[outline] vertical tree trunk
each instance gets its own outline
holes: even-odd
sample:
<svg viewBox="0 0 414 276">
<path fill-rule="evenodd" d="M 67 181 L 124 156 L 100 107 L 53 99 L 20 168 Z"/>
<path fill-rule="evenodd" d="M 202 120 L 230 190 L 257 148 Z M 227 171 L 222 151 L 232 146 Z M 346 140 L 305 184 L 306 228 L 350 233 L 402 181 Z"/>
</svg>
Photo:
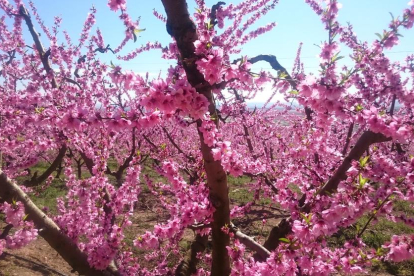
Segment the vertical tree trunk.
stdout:
<svg viewBox="0 0 414 276">
<path fill-rule="evenodd" d="M 210 200 L 216 210 L 213 215 L 214 221 L 212 224 L 212 240 L 213 246 L 211 275 L 216 276 L 225 276 L 230 274 L 230 261 L 226 247 L 230 244 L 230 239 L 228 235 L 221 230 L 225 226 L 230 226 L 230 212 L 227 181 L 227 175 L 222 166 L 220 161 L 215 161 L 212 155 L 211 148 L 204 143 L 203 134 L 198 130 L 201 146 L 201 151 L 204 161 L 204 165 L 207 177 L 207 182 L 210 190 L 209 192 Z M 205 96 L 209 102 L 209 110 L 210 114 L 216 114 L 216 109 L 213 98 L 211 85 L 205 80 L 203 75 L 199 72 L 195 63 L 198 58 L 195 54 L 194 42 L 198 39 L 195 25 L 191 20 L 188 11 L 186 0 L 162 0 L 167 16 L 167 31 L 175 38 L 179 52 L 183 61 L 183 66 L 190 84 L 197 89 L 197 92 Z M 197 127 L 201 126 L 202 120 L 197 120 Z"/>
</svg>

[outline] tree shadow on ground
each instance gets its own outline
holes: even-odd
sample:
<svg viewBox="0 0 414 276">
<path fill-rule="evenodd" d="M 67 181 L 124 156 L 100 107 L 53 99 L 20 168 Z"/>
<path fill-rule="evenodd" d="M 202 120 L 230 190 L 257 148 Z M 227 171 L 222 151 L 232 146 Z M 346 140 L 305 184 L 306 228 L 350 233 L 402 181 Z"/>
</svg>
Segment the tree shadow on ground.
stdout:
<svg viewBox="0 0 414 276">
<path fill-rule="evenodd" d="M 0 256 L 0 260 L 2 260 L 11 263 L 20 268 L 24 267 L 25 268 L 32 271 L 41 273 L 42 275 L 49 276 L 56 276 L 54 275 L 62 276 L 66 276 L 66 274 L 63 274 L 43 264 L 36 262 L 33 261 L 26 258 L 15 255 L 7 252 L 2 252 L 4 253 Z M 8 274 L 5 274 L 0 271 L 0 276 L 6 275 Z"/>
</svg>

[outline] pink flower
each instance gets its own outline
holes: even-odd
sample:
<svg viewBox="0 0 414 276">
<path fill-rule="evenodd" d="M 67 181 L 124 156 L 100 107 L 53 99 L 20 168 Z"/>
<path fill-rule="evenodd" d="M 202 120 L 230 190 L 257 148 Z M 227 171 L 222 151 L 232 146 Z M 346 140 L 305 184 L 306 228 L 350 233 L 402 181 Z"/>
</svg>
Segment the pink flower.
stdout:
<svg viewBox="0 0 414 276">
<path fill-rule="evenodd" d="M 119 9 L 124 10 L 126 9 L 126 0 L 109 0 L 108 2 L 108 6 L 109 6 L 111 10 L 116 11 Z"/>
<path fill-rule="evenodd" d="M 328 227 L 324 221 L 320 220 L 320 221 L 313 225 L 312 231 L 312 235 L 315 237 L 317 237 L 321 235 L 326 235 L 328 232 Z"/>
<path fill-rule="evenodd" d="M 15 227 L 21 226 L 23 223 L 23 218 L 25 214 L 24 207 L 22 203 L 21 202 L 17 202 L 14 204 L 10 204 L 6 202 L 1 206 L 0 207 L 0 211 L 4 212 L 6 216 L 6 220 L 5 220 L 8 224 L 12 224 Z"/>
<path fill-rule="evenodd" d="M 322 46 L 322 50 L 320 55 L 322 62 L 326 62 L 330 61 L 333 56 L 339 51 L 339 47 L 337 43 L 335 42 L 331 44 L 325 43 Z"/>
<path fill-rule="evenodd" d="M 411 259 L 414 255 L 414 250 L 413 246 L 414 242 L 414 237 L 398 236 L 394 235 L 393 237 L 392 235 L 391 242 L 388 244 L 382 246 L 385 248 L 391 249 L 390 250 L 386 257 L 386 258 L 392 261 L 399 262 Z"/>
<path fill-rule="evenodd" d="M 398 44 L 399 40 L 398 41 L 398 36 L 391 32 L 388 37 L 384 42 L 384 47 L 388 49 L 389 49 Z"/>
<path fill-rule="evenodd" d="M 298 86 L 299 92 L 305 97 L 309 97 L 311 96 L 316 83 L 316 78 L 312 75 L 308 75 L 303 82 L 301 82 Z"/>
<path fill-rule="evenodd" d="M 308 227 L 309 226 L 303 225 L 301 221 L 295 220 L 292 227 L 292 230 L 299 239 L 305 240 L 309 238 L 310 236 L 310 231 Z"/>
</svg>

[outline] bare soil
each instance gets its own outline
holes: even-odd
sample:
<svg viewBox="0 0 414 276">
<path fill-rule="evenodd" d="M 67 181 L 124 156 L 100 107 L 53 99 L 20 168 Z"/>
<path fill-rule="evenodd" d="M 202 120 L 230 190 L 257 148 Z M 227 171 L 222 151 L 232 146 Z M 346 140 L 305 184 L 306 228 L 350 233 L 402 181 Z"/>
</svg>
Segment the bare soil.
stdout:
<svg viewBox="0 0 414 276">
<path fill-rule="evenodd" d="M 0 276 L 64 276 L 62 275 L 71 276 L 79 275 L 79 274 L 71 272 L 71 267 L 57 254 L 55 250 L 51 248 L 45 240 L 39 236 L 38 238 L 27 246 L 16 250 L 6 250 L 0 257 Z"/>
</svg>

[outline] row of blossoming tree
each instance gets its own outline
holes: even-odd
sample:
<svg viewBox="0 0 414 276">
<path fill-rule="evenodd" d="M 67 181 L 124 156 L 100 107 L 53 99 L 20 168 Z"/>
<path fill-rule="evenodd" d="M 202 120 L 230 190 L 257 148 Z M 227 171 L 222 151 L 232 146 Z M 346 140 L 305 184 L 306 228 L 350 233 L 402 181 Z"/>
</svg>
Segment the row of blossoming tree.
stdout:
<svg viewBox="0 0 414 276">
<path fill-rule="evenodd" d="M 414 93 L 414 55 L 400 62 L 392 62 L 383 51 L 398 44 L 400 28 L 410 29 L 414 22 L 414 8 L 411 3 L 372 43 L 359 40 L 350 24 L 345 26 L 336 21 L 340 3 L 335 0 L 320 1 L 304 0 L 321 19 L 327 32 L 327 40 L 321 44 L 320 72 L 305 75 L 299 49 L 292 72 L 288 72 L 273 55 L 243 56 L 241 51 L 243 44 L 276 27 L 274 23 L 251 30 L 253 24 L 277 5 L 275 0 L 250 0 L 228 5 L 220 2 L 210 8 L 201 0 L 195 0 L 198 9 L 191 18 L 185 0 L 162 0 L 166 16 L 154 11 L 155 16 L 166 24 L 167 33 L 172 37 L 171 44 L 149 43 L 127 54 L 122 54 L 126 44 L 136 39 L 140 24 L 129 17 L 125 0 L 109 0 L 109 6 L 125 25 L 125 38 L 115 49 L 105 44 L 101 31 L 92 32 L 96 10 L 92 9 L 85 22 L 79 41 L 74 41 L 64 32 L 65 42 L 58 41 L 61 19 L 56 17 L 52 28 L 45 26 L 33 3 L 26 7 L 21 0 L 1 0 L 0 43 L 0 147 L 2 162 L 0 181 L 0 210 L 6 226 L 0 231 L 0 251 L 23 247 L 40 235 L 79 273 L 89 275 L 317 275 L 365 272 L 377 261 L 403 261 L 414 257 L 414 236 L 396 236 L 376 250 L 364 244 L 362 236 L 371 222 L 382 216 L 414 227 L 413 219 L 392 211 L 395 201 L 414 201 L 413 117 Z M 263 244 L 243 232 L 231 221 L 248 213 L 261 198 L 276 204 L 287 214 L 270 232 Z M 168 216 L 129 244 L 125 239 L 125 231 L 134 231 L 131 219 L 144 184 L 157 198 Z M 130 60 L 153 49 L 161 51 L 162 58 L 176 61 L 164 77 L 151 78 L 100 61 L 101 55 L 114 55 L 121 60 Z M 37 188 L 45 189 L 59 176 L 64 179 L 67 190 L 66 197 L 57 199 L 57 214 L 47 215 L 30 200 Z M 249 178 L 246 188 L 254 195 L 252 201 L 240 206 L 230 204 L 227 175 Z M 353 225 L 363 216 L 368 217 L 367 223 L 340 249 L 328 245 L 329 237 Z M 250 110 L 245 103 L 270 86 L 274 92 L 263 108 Z M 350 66 L 338 67 L 340 43 L 350 49 Z M 185 255 L 179 245 L 189 228 L 194 232 L 194 240 Z M 149 164 L 165 181 L 160 181 L 140 172 L 143 164 Z M 267 62 L 273 70 L 255 72 L 250 66 L 257 62 Z M 277 94 L 299 103 L 293 107 L 271 100 Z M 44 172 L 34 173 L 30 170 L 42 161 L 50 165 Z M 40 36 L 34 25 L 38 24 L 44 35 Z M 30 36 L 23 37 L 23 29 L 29 30 Z M 116 169 L 107 163 L 116 160 Z M 81 170 L 87 170 L 90 176 L 84 177 Z"/>
</svg>

